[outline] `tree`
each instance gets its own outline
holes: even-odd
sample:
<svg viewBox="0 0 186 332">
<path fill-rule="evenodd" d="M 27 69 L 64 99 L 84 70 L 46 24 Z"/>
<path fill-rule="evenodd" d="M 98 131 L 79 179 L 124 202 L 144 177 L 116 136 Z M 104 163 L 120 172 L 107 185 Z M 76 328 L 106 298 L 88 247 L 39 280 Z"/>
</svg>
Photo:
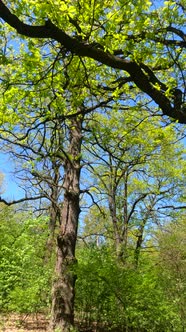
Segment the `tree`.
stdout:
<svg viewBox="0 0 186 332">
<path fill-rule="evenodd" d="M 2 125 L 0 135 L 2 146 L 11 153 L 17 164 L 17 174 L 19 178 L 24 180 L 25 197 L 19 200 L 8 202 L 1 198 L 1 201 L 8 205 L 31 200 L 44 200 L 45 206 L 50 205 L 50 219 L 49 226 L 57 242 L 57 251 L 55 273 L 52 291 L 52 301 L 51 330 L 58 328 L 69 331 L 74 321 L 74 298 L 75 276 L 71 269 L 75 262 L 75 250 L 80 209 L 80 172 L 82 167 L 81 162 L 81 144 L 83 136 L 83 127 L 84 117 L 98 108 L 108 103 L 112 98 L 106 100 L 104 96 L 100 97 L 101 101 L 93 100 L 90 106 L 82 104 L 87 94 L 88 87 L 84 90 L 84 84 L 86 80 L 86 72 L 82 70 L 81 75 L 77 75 L 77 67 L 84 67 L 79 59 L 61 54 L 58 61 L 53 58 L 53 65 L 48 73 L 49 65 L 45 59 L 45 53 L 40 60 L 40 69 L 36 78 L 35 68 L 30 66 L 28 60 L 29 56 L 33 62 L 37 60 L 38 54 L 30 43 L 28 57 L 26 59 L 27 50 L 21 54 L 26 71 L 26 75 L 22 71 L 22 65 L 11 68 L 15 74 L 11 78 L 12 86 L 5 93 L 8 104 L 11 100 L 11 105 L 15 112 L 11 112 L 10 117 L 2 119 Z M 4 70 L 4 84 L 8 84 L 7 69 Z M 12 97 L 16 93 L 22 100 L 17 106 L 17 99 Z M 68 75 L 74 76 L 74 80 L 69 83 Z M 64 73 L 58 70 L 63 62 Z M 17 79 L 24 76 L 24 84 Z M 49 50 L 53 54 L 53 45 Z M 28 90 L 23 86 L 28 84 Z M 82 91 L 81 99 L 78 95 Z M 42 209 L 44 205 L 36 207 Z"/>
<path fill-rule="evenodd" d="M 130 107 L 130 113 L 125 114 L 125 120 L 123 120 L 123 112 L 119 109 L 112 108 L 103 114 L 95 114 L 93 119 L 89 126 L 92 127 L 90 142 L 95 141 L 94 147 L 87 143 L 85 147 L 87 151 L 86 157 L 89 162 L 89 166 L 88 170 L 95 184 L 92 188 L 91 192 L 95 202 L 97 201 L 102 208 L 102 216 L 99 209 L 89 212 L 85 221 L 89 225 L 94 221 L 94 234 L 99 233 L 107 239 L 113 238 L 115 245 L 115 249 L 118 257 L 125 259 L 128 249 L 133 250 L 136 262 L 138 264 L 140 251 L 145 240 L 146 236 L 150 236 L 152 228 L 160 224 L 163 226 L 162 216 L 166 224 L 168 218 L 172 219 L 171 214 L 172 208 L 182 209 L 186 207 L 182 202 L 182 197 L 185 191 L 184 181 L 185 166 L 185 162 L 183 158 L 184 152 L 183 146 L 177 142 L 178 138 L 173 126 L 159 127 L 159 121 L 158 117 L 150 116 L 148 111 L 144 109 L 140 119 L 138 119 L 139 109 Z M 165 219 L 165 212 L 168 217 Z"/>
</svg>

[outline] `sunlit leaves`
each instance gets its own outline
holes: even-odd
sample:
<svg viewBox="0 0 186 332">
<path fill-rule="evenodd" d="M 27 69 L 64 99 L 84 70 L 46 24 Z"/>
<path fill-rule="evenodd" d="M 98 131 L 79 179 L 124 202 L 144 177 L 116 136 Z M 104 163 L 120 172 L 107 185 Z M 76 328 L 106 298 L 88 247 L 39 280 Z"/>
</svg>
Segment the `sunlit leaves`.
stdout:
<svg viewBox="0 0 186 332">
<path fill-rule="evenodd" d="M 51 272 L 49 272 L 50 269 L 49 264 L 47 269 L 43 260 L 46 253 L 46 242 L 48 230 L 47 220 L 44 218 L 33 219 L 29 214 L 21 213 L 16 213 L 12 208 L 7 208 L 1 204 L 1 208 L 0 215 L 1 218 L 0 233 L 0 302 L 2 310 L 21 312 L 33 312 L 37 311 L 46 305 L 48 290 L 47 281 Z"/>
</svg>

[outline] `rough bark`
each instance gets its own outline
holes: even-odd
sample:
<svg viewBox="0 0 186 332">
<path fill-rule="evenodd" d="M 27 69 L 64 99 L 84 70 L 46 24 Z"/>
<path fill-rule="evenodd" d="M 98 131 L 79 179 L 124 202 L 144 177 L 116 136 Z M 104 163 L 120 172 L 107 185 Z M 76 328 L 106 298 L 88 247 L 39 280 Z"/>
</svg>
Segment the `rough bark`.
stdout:
<svg viewBox="0 0 186 332">
<path fill-rule="evenodd" d="M 76 277 L 73 268 L 76 261 L 75 256 L 75 250 L 77 235 L 78 222 L 80 210 L 79 201 L 80 190 L 79 186 L 80 174 L 80 164 L 81 142 L 82 138 L 81 131 L 81 127 L 82 121 L 79 119 L 72 119 L 70 129 L 69 127 L 70 134 L 70 138 L 68 156 L 65 161 L 64 198 L 61 210 L 60 225 L 59 233 L 57 239 L 56 263 L 52 291 L 52 304 L 50 328 L 51 332 L 57 330 L 65 332 L 69 332 L 74 324 L 74 307 L 75 281 Z"/>
</svg>

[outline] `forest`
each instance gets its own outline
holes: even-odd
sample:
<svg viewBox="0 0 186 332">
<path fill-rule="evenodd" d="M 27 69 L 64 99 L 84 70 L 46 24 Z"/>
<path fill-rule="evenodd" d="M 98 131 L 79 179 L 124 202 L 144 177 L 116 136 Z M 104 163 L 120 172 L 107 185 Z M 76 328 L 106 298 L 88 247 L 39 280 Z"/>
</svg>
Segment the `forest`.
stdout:
<svg viewBox="0 0 186 332">
<path fill-rule="evenodd" d="M 0 139 L 1 159 L 6 159 L 17 188 L 13 195 L 6 190 L 6 173 L 0 170 L 0 331 L 6 331 L 6 317 L 28 317 L 40 315 L 46 319 L 46 326 L 36 331 L 65 332 L 186 332 L 186 156 L 185 152 L 186 138 L 186 82 L 185 78 L 186 44 L 186 1 L 114 0 L 16 0 L 12 1 L 0 0 Z M 31 331 L 31 324 L 26 331 Z"/>
</svg>

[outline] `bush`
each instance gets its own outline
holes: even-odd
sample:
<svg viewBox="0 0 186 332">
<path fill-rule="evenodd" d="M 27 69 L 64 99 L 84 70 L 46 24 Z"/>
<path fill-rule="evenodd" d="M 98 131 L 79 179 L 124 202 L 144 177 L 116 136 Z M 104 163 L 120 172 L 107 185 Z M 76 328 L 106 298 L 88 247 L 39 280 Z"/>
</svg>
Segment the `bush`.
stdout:
<svg viewBox="0 0 186 332">
<path fill-rule="evenodd" d="M 146 332 L 164 332 L 183 331 L 178 329 L 179 323 L 179 318 L 171 304 L 167 299 L 164 293 L 161 282 L 159 282 L 159 273 L 157 268 L 150 258 L 144 256 L 142 265 L 137 269 L 131 264 L 127 263 L 124 265 L 115 260 L 113 253 L 104 246 L 100 248 L 93 247 L 80 249 L 78 253 L 78 260 L 76 292 L 76 310 L 78 320 L 83 321 L 87 329 L 92 325 L 105 326 L 108 330 Z"/>
</svg>

